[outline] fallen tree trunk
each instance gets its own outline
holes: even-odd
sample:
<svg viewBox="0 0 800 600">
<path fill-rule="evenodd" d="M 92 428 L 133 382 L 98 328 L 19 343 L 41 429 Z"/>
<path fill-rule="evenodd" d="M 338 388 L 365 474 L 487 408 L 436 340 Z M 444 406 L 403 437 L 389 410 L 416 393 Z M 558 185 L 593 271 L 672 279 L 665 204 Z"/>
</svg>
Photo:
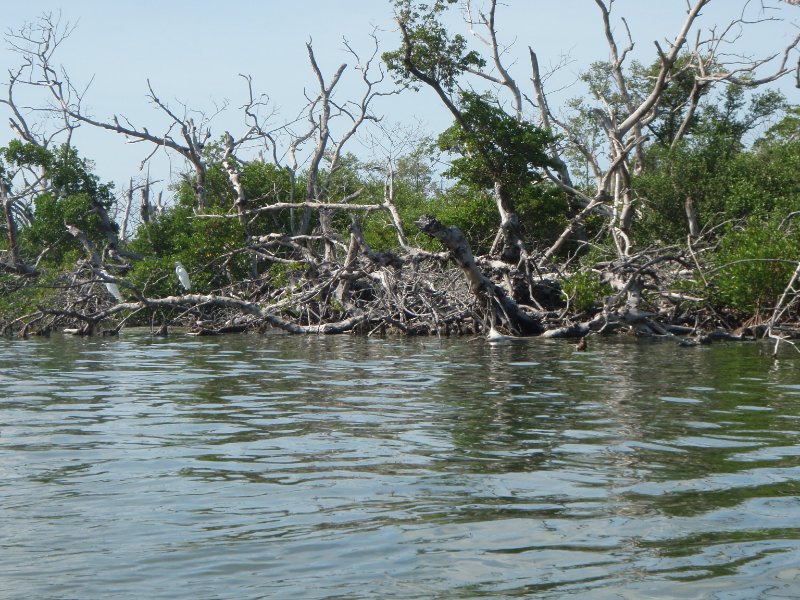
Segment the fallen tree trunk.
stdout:
<svg viewBox="0 0 800 600">
<path fill-rule="evenodd" d="M 145 308 L 156 308 L 212 307 L 232 309 L 242 313 L 252 315 L 258 321 L 262 321 L 291 333 L 304 334 L 331 334 L 348 332 L 358 325 L 368 320 L 369 315 L 365 314 L 358 315 L 336 322 L 321 323 L 314 325 L 299 325 L 286 320 L 268 311 L 258 303 L 245 301 L 237 298 L 214 295 L 191 294 L 182 296 L 173 296 L 157 299 L 145 299 L 137 302 L 119 303 L 107 309 L 91 315 L 85 315 L 75 312 L 65 313 L 65 311 L 44 311 L 49 314 L 60 314 L 73 317 L 89 324 L 91 330 L 101 321 L 124 311 L 139 310 Z"/>
<path fill-rule="evenodd" d="M 532 335 L 541 334 L 544 330 L 541 320 L 525 311 L 500 287 L 491 281 L 478 267 L 468 242 L 462 232 L 456 227 L 447 227 L 431 216 L 425 214 L 416 221 L 417 227 L 424 233 L 438 240 L 449 250 L 452 260 L 460 266 L 467 280 L 470 290 L 480 302 L 491 308 L 489 318 L 493 324 L 497 317 L 505 321 L 511 330 L 521 334 Z"/>
<path fill-rule="evenodd" d="M 282 329 L 290 333 L 301 334 L 334 334 L 345 333 L 351 331 L 357 326 L 368 320 L 368 315 L 358 315 L 342 321 L 331 323 L 324 323 L 317 325 L 310 325 L 304 326 L 295 324 L 285 320 L 273 314 L 266 314 L 263 319 L 274 326 Z"/>
</svg>

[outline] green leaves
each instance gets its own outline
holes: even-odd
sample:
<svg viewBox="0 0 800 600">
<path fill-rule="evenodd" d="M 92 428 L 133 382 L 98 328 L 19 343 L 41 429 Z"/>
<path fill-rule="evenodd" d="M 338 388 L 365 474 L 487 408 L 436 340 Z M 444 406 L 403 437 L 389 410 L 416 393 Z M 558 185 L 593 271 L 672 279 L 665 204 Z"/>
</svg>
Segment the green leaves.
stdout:
<svg viewBox="0 0 800 600">
<path fill-rule="evenodd" d="M 602 306 L 604 297 L 610 295 L 613 291 L 609 285 L 601 282 L 598 274 L 588 269 L 583 269 L 563 280 L 562 289 L 569 299 L 572 309 L 578 313 L 585 313 L 594 311 Z M 588 258 L 584 262 L 589 265 L 592 259 Z"/>
<path fill-rule="evenodd" d="M 450 94 L 456 89 L 459 76 L 470 68 L 479 68 L 484 66 L 485 62 L 477 52 L 467 50 L 467 41 L 462 35 L 450 36 L 440 20 L 441 15 L 454 0 L 437 0 L 431 4 L 420 3 L 416 4 L 409 0 L 397 0 L 395 4 L 396 18 L 403 34 L 403 46 L 397 50 L 384 53 L 382 57 L 388 68 L 394 75 L 398 83 L 417 89 L 420 76 L 438 84 Z"/>
<path fill-rule="evenodd" d="M 30 143 L 24 143 L 19 140 L 11 140 L 6 148 L 0 148 L 0 155 L 5 161 L 18 167 L 26 166 L 33 167 L 49 168 L 53 161 L 53 156 L 48 150 L 41 146 Z"/>
<path fill-rule="evenodd" d="M 684 210 L 684 204 L 688 197 L 692 199 L 702 227 L 711 227 L 732 219 L 739 220 L 756 215 L 765 220 L 774 214 L 779 220 L 789 212 L 800 209 L 800 140 L 793 142 L 772 133 L 756 143 L 752 149 L 742 149 L 738 137 L 727 135 L 718 129 L 711 136 L 698 135 L 672 148 L 654 146 L 648 150 L 645 171 L 633 179 L 633 185 L 645 205 L 641 226 L 646 237 L 671 242 L 680 242 L 688 232 Z M 786 134 L 791 136 L 791 122 L 786 123 Z"/>
<path fill-rule="evenodd" d="M 20 247 L 25 255 L 36 256 L 46 248 L 50 248 L 45 257 L 46 262 L 57 264 L 71 259 L 72 252 L 80 249 L 80 244 L 65 233 L 65 224 L 75 225 L 95 243 L 102 244 L 106 239 L 107 229 L 117 227 L 112 223 L 106 225 L 100 215 L 114 203 L 113 184 L 104 184 L 92 173 L 93 163 L 80 157 L 76 149 L 65 144 L 51 151 L 39 145 L 13 140 L 4 148 L 0 148 L 0 156 L 7 164 L 33 171 L 38 176 L 43 176 L 42 185 L 31 191 L 31 195 L 38 194 L 30 200 L 34 210 L 30 225 L 20 229 L 19 234 Z"/>
<path fill-rule="evenodd" d="M 78 194 L 84 194 L 95 202 L 109 208 L 113 202 L 113 183 L 101 184 L 99 178 L 92 173 L 93 163 L 80 157 L 76 149 L 65 144 L 53 152 L 52 157 L 45 168 L 46 175 L 50 181 L 53 194 L 61 198 Z"/>
<path fill-rule="evenodd" d="M 715 297 L 718 304 L 730 307 L 751 315 L 761 310 L 771 310 L 786 287 L 800 257 L 800 236 L 795 232 L 783 230 L 773 221 L 766 223 L 759 219 L 755 218 L 749 220 L 743 229 L 729 232 L 724 238 L 715 259 L 719 271 L 715 281 L 716 290 Z"/>
<path fill-rule="evenodd" d="M 460 155 L 445 174 L 462 181 L 466 184 L 481 189 L 490 189 L 499 181 L 510 194 L 514 195 L 540 180 L 539 168 L 553 165 L 545 150 L 552 138 L 547 132 L 527 122 L 517 120 L 492 103 L 487 97 L 470 92 L 461 93 L 460 107 L 465 125 L 455 124 L 440 135 L 437 142 L 438 147 L 442 150 Z"/>
</svg>

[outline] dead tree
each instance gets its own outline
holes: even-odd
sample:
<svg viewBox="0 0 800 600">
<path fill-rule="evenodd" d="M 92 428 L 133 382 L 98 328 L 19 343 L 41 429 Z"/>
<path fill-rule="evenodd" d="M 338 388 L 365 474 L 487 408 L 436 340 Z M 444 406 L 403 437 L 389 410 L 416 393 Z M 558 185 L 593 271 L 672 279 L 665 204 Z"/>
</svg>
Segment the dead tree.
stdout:
<svg viewBox="0 0 800 600">
<path fill-rule="evenodd" d="M 753 19 L 738 11 L 727 26 L 703 31 L 699 26 L 701 13 L 713 0 L 693 0 L 687 4 L 686 16 L 666 48 L 655 41 L 656 70 L 646 90 L 632 85 L 628 68 L 635 40 L 626 20 L 613 17 L 613 0 L 595 0 L 608 50 L 607 81 L 596 92 L 596 102 L 588 105 L 582 119 L 598 129 L 603 143 L 593 147 L 570 120 L 552 111 L 536 51 L 529 47 L 532 93 L 525 93 L 512 75 L 510 48 L 503 46 L 497 34 L 498 1 L 486 0 L 484 13 L 474 0 L 462 0 L 461 4 L 470 33 L 488 49 L 483 59 L 469 52 L 457 36 L 450 35 L 438 19 L 446 5 L 400 0 L 395 2 L 402 47 L 391 59 L 406 81 L 410 78 L 432 89 L 462 128 L 470 127 L 456 100 L 458 90 L 488 83 L 498 97 L 509 98 L 509 115 L 518 120 L 530 120 L 525 108 L 535 111 L 537 124 L 554 135 L 548 151 L 553 166 L 545 168 L 548 179 L 570 198 L 575 212 L 560 236 L 537 259 L 539 269 L 546 269 L 591 214 L 604 218 L 619 259 L 610 268 L 619 270 L 612 278 L 627 277 L 619 285 L 621 293 L 615 294 L 617 317 L 630 319 L 641 298 L 640 272 L 629 266 L 647 262 L 636 245 L 634 223 L 638 200 L 632 186 L 632 177 L 641 171 L 648 137 L 647 128 L 657 117 L 666 91 L 677 76 L 689 73 L 695 82 L 683 110 L 678 136 L 684 136 L 701 99 L 714 84 L 723 83 L 754 87 L 779 79 L 793 71 L 789 61 L 798 48 L 799 36 L 781 51 L 761 59 L 743 60 L 726 55 L 725 47 L 753 25 L 773 19 L 762 15 Z M 505 198 L 502 184 L 493 186 L 503 232 L 514 232 L 509 222 L 513 214 L 513 198 Z M 594 179 L 589 185 L 576 184 L 568 151 L 582 158 Z M 615 29 L 622 29 L 623 43 Z"/>
<path fill-rule="evenodd" d="M 360 189 L 342 195 L 333 189 L 335 177 L 340 168 L 345 146 L 365 123 L 379 121 L 372 111 L 372 104 L 380 97 L 392 93 L 380 88 L 384 78 L 383 72 L 375 66 L 378 51 L 377 38 L 373 33 L 374 49 L 365 60 L 345 41 L 345 48 L 356 63 L 355 69 L 359 72 L 363 91 L 359 101 L 338 102 L 335 98 L 335 91 L 347 68 L 347 64 L 340 65 L 328 80 L 319 67 L 311 42 L 305 45 L 312 71 L 319 89 L 314 96 L 306 94 L 308 102 L 302 113 L 308 129 L 297 133 L 291 125 L 269 129 L 253 110 L 257 103 L 252 91 L 252 80 L 247 77 L 250 93 L 250 101 L 244 109 L 250 128 L 247 135 L 239 140 L 228 139 L 223 160 L 234 193 L 239 220 L 243 222 L 248 202 L 238 181 L 235 152 L 244 142 L 257 139 L 265 145 L 275 165 L 289 173 L 292 184 L 296 181 L 301 165 L 297 157 L 307 143 L 315 143 L 309 154 L 306 172 L 306 195 L 301 202 L 290 196 L 280 209 L 289 209 L 292 217 L 294 235 L 306 236 L 311 233 L 313 214 L 317 213 L 319 232 L 323 240 L 322 261 L 332 263 L 335 258 L 333 219 L 338 204 L 345 208 L 362 194 Z M 277 210 L 276 203 L 258 208 L 255 212 Z M 300 214 L 299 222 L 293 217 Z"/>
<path fill-rule="evenodd" d="M 673 144 L 677 143 L 685 133 L 703 95 L 712 83 L 723 82 L 754 87 L 776 80 L 790 73 L 789 58 L 800 42 L 799 35 L 780 53 L 744 63 L 727 64 L 722 47 L 738 35 L 738 29 L 755 24 L 739 15 L 721 30 L 713 29 L 704 36 L 696 26 L 701 11 L 714 0 L 696 0 L 689 5 L 686 18 L 667 49 L 654 42 L 659 67 L 646 94 L 638 98 L 631 90 L 624 64 L 635 44 L 625 18 L 621 18 L 627 38 L 625 47 L 620 50 L 612 25 L 612 1 L 594 0 L 601 12 L 603 29 L 610 53 L 611 93 L 621 100 L 617 101 L 598 93 L 598 108 L 593 108 L 588 115 L 598 123 L 606 138 L 603 148 L 609 158 L 605 167 L 599 156 L 581 142 L 581 137 L 566 120 L 556 116 L 549 107 L 535 52 L 530 50 L 532 73 L 537 109 L 542 122 L 559 133 L 590 166 L 595 176 L 595 191 L 589 195 L 577 191 L 562 174 L 550 174 L 550 179 L 564 191 L 582 199 L 584 206 L 594 204 L 593 209 L 602 208 L 609 218 L 609 228 L 620 258 L 629 255 L 632 249 L 632 222 L 637 202 L 629 178 L 641 170 L 645 145 L 648 140 L 645 129 L 658 115 L 657 110 L 665 92 L 674 77 L 685 71 L 692 72 L 694 85 L 684 109 L 684 116 Z M 562 247 L 568 236 L 562 236 L 545 255 L 549 258 Z M 771 73 L 759 75 L 761 69 L 777 60 L 778 62 Z M 688 63 L 675 70 L 680 56 L 689 56 Z M 584 220 L 589 213 L 583 211 L 576 216 L 576 221 Z"/>
<path fill-rule="evenodd" d="M 15 88 L 22 86 L 41 88 L 49 95 L 54 107 L 52 111 L 63 122 L 63 126 L 49 135 L 47 142 L 61 135 L 68 145 L 75 128 L 82 123 L 121 134 L 133 143 L 148 142 L 154 145 L 142 161 L 142 166 L 160 149 L 169 149 L 184 157 L 194 170 L 193 186 L 198 210 L 204 210 L 207 204 L 205 146 L 210 137 L 209 123 L 215 117 L 190 111 L 185 105 L 180 112 L 173 109 L 157 95 L 150 81 L 147 82 L 149 99 L 171 121 L 162 134 L 152 134 L 147 127 L 137 127 L 123 116 L 114 115 L 108 120 L 102 120 L 89 115 L 82 104 L 89 87 L 79 88 L 64 68 L 56 64 L 55 52 L 75 29 L 69 23 L 63 24 L 51 15 L 44 15 L 35 23 L 6 35 L 13 48 L 21 57 L 23 64 L 17 71 L 11 73 L 8 98 L 2 101 L 13 109 L 12 127 L 22 139 L 29 140 L 34 136 L 12 95 Z"/>
<path fill-rule="evenodd" d="M 20 255 L 17 239 L 17 227 L 15 214 L 16 208 L 13 198 L 9 197 L 8 191 L 8 187 L 4 182 L 0 181 L 0 200 L 2 204 L 5 221 L 5 225 L 10 258 L 8 261 L 0 262 L 0 268 L 14 272 L 29 273 L 33 271 L 22 259 Z"/>
<path fill-rule="evenodd" d="M 361 74 L 364 91 L 360 101 L 341 104 L 334 100 L 333 92 L 348 65 L 342 64 L 327 83 L 317 63 L 311 44 L 306 45 L 310 64 L 319 86 L 319 93 L 308 105 L 307 114 L 312 136 L 301 136 L 306 139 L 312 137 L 316 138 L 316 145 L 311 155 L 307 176 L 306 202 L 324 202 L 331 192 L 333 178 L 338 169 L 344 146 L 365 122 L 378 120 L 370 111 L 370 104 L 378 97 L 385 94 L 375 89 L 383 80 L 383 73 L 373 80 L 370 72 L 378 52 L 377 39 L 373 36 L 375 43 L 372 55 L 365 61 L 360 60 L 359 55 L 345 42 L 347 50 L 356 61 L 357 67 Z M 322 235 L 329 238 L 333 232 L 332 222 L 334 210 L 324 208 L 319 210 L 319 222 Z M 331 124 L 334 116 L 342 116 L 350 120 L 350 124 L 336 141 L 332 138 Z M 307 234 L 310 223 L 311 212 L 306 208 L 298 232 Z M 324 257 L 326 261 L 332 260 L 333 245 L 326 242 Z M 326 174 L 321 171 L 323 158 L 327 164 Z M 348 195 L 349 200 L 357 199 L 357 195 Z"/>
<path fill-rule="evenodd" d="M 529 335 L 542 333 L 544 330 L 540 320 L 522 310 L 518 305 L 502 288 L 491 281 L 477 265 L 468 243 L 462 232 L 457 227 L 447 227 L 429 215 L 423 215 L 415 224 L 424 233 L 439 240 L 448 250 L 452 259 L 463 271 L 471 292 L 489 308 L 490 322 L 494 323 L 496 313 L 499 318 L 507 323 L 510 329 L 516 333 Z"/>
</svg>

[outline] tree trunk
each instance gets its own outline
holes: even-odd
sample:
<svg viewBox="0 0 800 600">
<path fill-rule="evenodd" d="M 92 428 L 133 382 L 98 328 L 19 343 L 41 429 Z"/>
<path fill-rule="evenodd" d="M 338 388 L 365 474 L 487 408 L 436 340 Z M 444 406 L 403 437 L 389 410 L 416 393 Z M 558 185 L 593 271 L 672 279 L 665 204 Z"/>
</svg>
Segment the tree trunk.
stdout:
<svg viewBox="0 0 800 600">
<path fill-rule="evenodd" d="M 11 267 L 15 269 L 23 263 L 20 258 L 16 235 L 16 225 L 11 208 L 11 201 L 6 195 L 4 186 L 0 185 L 0 192 L 2 192 L 2 199 L 3 207 L 6 223 L 8 242 L 11 258 Z"/>
<path fill-rule="evenodd" d="M 700 234 L 700 229 L 693 203 L 691 196 L 687 196 L 685 203 L 685 211 L 689 228 L 689 233 L 692 237 L 696 237 Z"/>
<path fill-rule="evenodd" d="M 521 225 L 512 200 L 509 196 L 506 189 L 501 182 L 495 182 L 494 189 L 494 196 L 501 222 L 500 229 L 492 250 L 494 254 L 498 250 L 499 243 L 502 243 L 502 248 L 499 253 L 503 261 L 513 264 L 518 264 L 523 246 L 521 232 Z"/>
<path fill-rule="evenodd" d="M 143 224 L 148 225 L 150 222 L 150 214 L 149 191 L 149 181 L 141 189 L 141 202 L 140 213 Z"/>
<path fill-rule="evenodd" d="M 129 188 L 126 195 L 126 202 L 121 229 L 120 237 L 122 241 L 125 241 L 127 237 L 127 230 L 130 213 L 131 208 L 133 200 L 133 181 L 131 178 Z"/>
<path fill-rule="evenodd" d="M 504 317 L 511 329 L 522 334 L 539 334 L 545 331 L 540 320 L 522 310 L 513 299 L 508 296 L 503 289 L 495 284 L 480 270 L 475 261 L 474 256 L 464 235 L 457 227 L 447 227 L 434 218 L 428 215 L 423 215 L 416 223 L 417 227 L 424 233 L 439 240 L 450 252 L 450 256 L 462 269 L 468 282 L 471 291 L 482 304 L 492 303 L 492 310 L 499 309 L 501 313 L 500 318 Z"/>
<path fill-rule="evenodd" d="M 225 136 L 225 152 L 222 161 L 223 166 L 227 172 L 229 180 L 236 194 L 236 198 L 234 203 L 237 213 L 238 220 L 243 230 L 245 245 L 250 237 L 250 231 L 246 213 L 247 204 L 247 200 L 243 184 L 241 182 L 241 177 L 233 156 L 234 148 L 234 141 L 230 133 L 226 131 Z M 251 276 L 255 279 L 258 275 L 258 266 L 256 254 L 251 254 Z"/>
</svg>

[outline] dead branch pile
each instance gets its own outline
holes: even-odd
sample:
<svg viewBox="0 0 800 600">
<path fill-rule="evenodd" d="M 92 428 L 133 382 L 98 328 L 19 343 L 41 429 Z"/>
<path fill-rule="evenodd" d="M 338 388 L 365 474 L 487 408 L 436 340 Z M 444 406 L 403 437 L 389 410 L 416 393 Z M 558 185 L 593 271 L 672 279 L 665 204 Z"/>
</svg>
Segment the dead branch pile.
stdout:
<svg viewBox="0 0 800 600">
<path fill-rule="evenodd" d="M 792 74 L 788 60 L 800 44 L 797 36 L 774 59 L 727 63 L 721 48 L 747 23 L 743 15 L 724 28 L 701 35 L 696 22 L 711 0 L 689 1 L 684 21 L 665 50 L 656 42 L 655 74 L 646 93 L 631 88 L 624 64 L 634 42 L 622 47 L 615 38 L 610 1 L 596 0 L 610 54 L 607 85 L 594 91 L 594 104 L 576 119 L 563 119 L 550 107 L 536 52 L 530 48 L 532 90 L 524 94 L 504 64 L 506 49 L 499 44 L 495 24 L 496 0 L 490 0 L 485 15 L 465 0 L 463 6 L 470 33 L 488 47 L 489 62 L 446 55 L 452 44 L 430 44 L 429 25 L 439 12 L 425 4 L 395 13 L 403 43 L 390 68 L 413 86 L 425 86 L 443 102 L 466 141 L 462 158 L 480 161 L 485 198 L 494 200 L 501 223 L 489 256 L 475 256 L 463 232 L 426 214 L 415 223 L 418 232 L 441 245 L 438 253 L 412 246 L 393 198 L 396 163 L 403 150 L 395 132 L 385 131 L 385 196 L 335 188 L 335 176 L 343 169 L 345 144 L 366 124 L 380 123 L 371 105 L 387 92 L 376 40 L 372 55 L 361 57 L 346 43 L 353 70 L 343 64 L 326 78 L 309 43 L 305 46 L 318 90 L 304 92 L 308 102 L 297 118 L 278 128 L 268 123 L 266 96 L 254 94 L 252 77 L 245 76 L 244 133 L 211 136 L 211 116 L 169 106 L 148 83 L 148 97 L 168 123 L 161 134 L 117 116 L 101 121 L 86 112 L 84 93 L 54 61 L 54 52 L 72 29 L 50 16 L 7 37 L 21 57 L 21 66 L 11 73 L 4 99 L 15 135 L 40 154 L 50 150 L 60 135 L 68 147 L 74 130 L 84 124 L 152 146 L 142 166 L 160 149 L 186 159 L 185 181 L 194 194 L 193 219 L 235 219 L 244 233 L 240 248 L 214 261 L 222 276 L 235 256 L 250 257 L 250 279 L 218 278 L 231 282 L 206 294 L 191 292 L 158 298 L 124 278 L 138 257 L 126 252 L 126 235 L 134 188 L 132 183 L 119 233 L 100 198 L 91 200 L 105 241 L 93 243 L 74 223 L 64 223 L 66 236 L 79 242 L 86 257 L 70 272 L 45 283 L 37 268 L 52 246 L 27 259 L 19 251 L 16 234 L 19 224 L 30 224 L 32 199 L 52 183 L 36 160 L 6 178 L 16 185 L 0 187 L 8 256 L 0 258 L 0 287 L 48 286 L 60 290 L 48 303 L 20 317 L 0 321 L 1 332 L 25 336 L 60 329 L 83 335 L 115 333 L 128 324 L 147 322 L 159 334 L 181 325 L 198 335 L 277 328 L 291 333 L 399 333 L 409 335 L 447 335 L 496 331 L 511 335 L 574 337 L 625 330 L 640 335 L 669 337 L 722 329 L 729 338 L 764 335 L 786 341 L 798 332 L 786 324 L 798 321 L 800 262 L 789 261 L 795 273 L 766 320 L 744 324 L 714 310 L 703 290 L 708 287 L 699 228 L 691 197 L 685 198 L 689 234 L 685 248 L 640 249 L 633 234 L 636 212 L 646 209 L 631 180 L 643 170 L 650 128 L 668 89 L 682 73 L 692 72 L 693 89 L 678 113 L 672 146 L 686 136 L 705 90 L 716 83 L 753 87 Z M 537 254 L 521 226 L 513 191 L 544 182 L 565 195 L 570 207 L 563 232 Z M 602 232 L 613 244 L 612 258 L 573 272 L 555 262 L 564 259 L 592 219 L 604 222 Z M 254 148 L 288 179 L 286 189 L 269 197 L 249 197 L 242 179 Z M 370 249 L 358 221 L 372 211 L 385 211 L 399 243 L 395 252 Z M 29 113 L 16 103 L 14 92 L 27 89 L 45 94 L 42 110 L 64 126 L 48 136 L 25 120 Z M 507 140 L 493 138 L 496 123 L 518 139 L 541 139 L 541 155 L 534 165 L 526 149 L 522 166 L 510 162 Z M 478 77 L 510 95 L 512 112 L 506 115 L 503 101 L 490 102 L 466 91 L 473 85 L 455 85 L 458 78 Z M 602 291 L 601 301 L 579 306 L 563 284 L 580 276 Z M 214 214 L 209 178 L 213 164 L 224 168 L 226 214 Z M 355 73 L 364 92 L 359 99 L 342 102 L 333 93 L 346 73 Z M 149 179 L 142 189 L 142 225 L 158 219 L 163 204 L 148 202 Z M 274 233 L 255 235 L 255 226 L 280 213 L 289 217 Z M 571 173 L 571 155 L 588 178 L 579 184 Z M 281 280 L 269 266 L 291 265 L 291 276 Z M 597 132 L 597 147 L 586 143 L 586 129 Z M 342 217 L 353 220 L 349 232 L 342 232 Z M 529 116 L 522 99 L 527 99 L 538 118 Z M 437 47 L 446 54 L 425 60 Z M 759 72 L 765 64 L 775 67 L 771 73 Z"/>
</svg>

